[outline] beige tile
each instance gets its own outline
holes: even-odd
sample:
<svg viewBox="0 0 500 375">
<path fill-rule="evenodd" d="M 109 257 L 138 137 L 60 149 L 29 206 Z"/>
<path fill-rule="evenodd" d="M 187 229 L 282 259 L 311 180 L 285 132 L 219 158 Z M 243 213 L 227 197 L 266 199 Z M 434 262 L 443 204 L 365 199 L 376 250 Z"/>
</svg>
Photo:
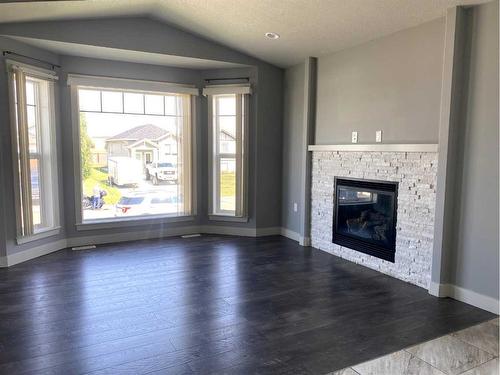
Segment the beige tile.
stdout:
<svg viewBox="0 0 500 375">
<path fill-rule="evenodd" d="M 500 325 L 499 318 L 499 317 L 496 318 L 490 321 L 492 323 L 498 326 Z"/>
<path fill-rule="evenodd" d="M 499 327 L 489 322 L 486 322 L 463 330 L 452 334 L 455 337 L 470 344 L 479 348 L 495 356 L 499 356 Z"/>
<path fill-rule="evenodd" d="M 499 367 L 500 366 L 498 357 L 495 359 L 491 360 L 475 368 L 465 372 L 460 375 L 499 375 L 500 372 Z"/>
<path fill-rule="evenodd" d="M 450 335 L 447 335 L 425 343 L 407 349 L 410 353 L 430 364 L 434 367 L 450 375 L 458 374 L 475 367 L 492 359 L 493 355 L 454 337 Z"/>
<path fill-rule="evenodd" d="M 428 364 L 405 351 L 400 351 L 383 357 L 354 366 L 353 367 L 354 370 L 361 375 L 444 375 L 442 372 L 434 368 Z"/>
<path fill-rule="evenodd" d="M 327 374 L 328 375 L 360 375 L 351 368 L 346 368 L 341 370 L 340 370 Z"/>
</svg>

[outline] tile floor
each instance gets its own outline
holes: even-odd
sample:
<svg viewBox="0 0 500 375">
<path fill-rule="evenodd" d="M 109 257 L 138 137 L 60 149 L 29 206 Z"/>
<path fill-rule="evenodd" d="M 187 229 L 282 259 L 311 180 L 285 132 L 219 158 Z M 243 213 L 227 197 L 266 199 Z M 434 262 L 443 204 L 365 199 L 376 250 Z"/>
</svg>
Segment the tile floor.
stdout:
<svg viewBox="0 0 500 375">
<path fill-rule="evenodd" d="M 499 375 L 499 318 L 426 342 L 408 348 L 394 353 L 329 374 L 330 375 L 458 375 Z"/>
</svg>

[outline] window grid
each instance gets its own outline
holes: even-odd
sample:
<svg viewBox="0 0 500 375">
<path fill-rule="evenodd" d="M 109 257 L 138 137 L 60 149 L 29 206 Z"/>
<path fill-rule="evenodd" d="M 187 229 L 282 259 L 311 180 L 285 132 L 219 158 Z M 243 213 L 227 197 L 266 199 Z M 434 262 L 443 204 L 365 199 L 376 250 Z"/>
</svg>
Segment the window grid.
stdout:
<svg viewBox="0 0 500 375">
<path fill-rule="evenodd" d="M 176 113 L 180 113 L 178 111 L 179 102 L 183 99 L 181 94 L 170 94 L 168 95 L 156 93 L 143 92 L 111 90 L 110 89 L 104 90 L 100 90 L 92 88 L 80 87 L 80 89 L 89 92 L 95 92 L 99 100 L 99 110 L 95 110 L 80 108 L 80 112 L 91 113 L 125 114 L 170 117 L 183 117 L 179 115 L 168 113 L 166 101 L 170 98 L 175 98 Z M 111 111 L 103 109 L 103 91 L 116 92 L 120 92 L 122 97 L 121 102 L 121 111 Z M 125 94 L 128 93 L 142 96 L 142 111 L 127 111 L 125 107 Z M 146 111 L 146 96 L 163 96 L 162 105 L 162 113 L 157 113 Z"/>
</svg>

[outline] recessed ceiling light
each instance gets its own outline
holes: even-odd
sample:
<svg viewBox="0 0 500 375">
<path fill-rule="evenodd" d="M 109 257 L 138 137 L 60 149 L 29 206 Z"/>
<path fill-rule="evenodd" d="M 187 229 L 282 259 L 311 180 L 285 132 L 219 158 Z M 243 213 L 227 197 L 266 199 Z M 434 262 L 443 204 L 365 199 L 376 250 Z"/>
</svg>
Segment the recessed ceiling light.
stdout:
<svg viewBox="0 0 500 375">
<path fill-rule="evenodd" d="M 265 35 L 267 38 L 275 40 L 275 39 L 279 39 L 280 37 L 280 35 L 274 32 L 266 32 Z"/>
</svg>

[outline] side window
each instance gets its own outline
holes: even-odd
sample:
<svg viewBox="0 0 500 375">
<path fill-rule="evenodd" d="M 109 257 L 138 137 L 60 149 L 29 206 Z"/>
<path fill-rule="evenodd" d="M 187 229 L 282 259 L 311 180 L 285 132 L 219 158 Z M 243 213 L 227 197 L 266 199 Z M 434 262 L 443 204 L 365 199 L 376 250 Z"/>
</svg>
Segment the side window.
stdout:
<svg viewBox="0 0 500 375">
<path fill-rule="evenodd" d="M 10 88 L 10 98 L 13 113 L 12 130 L 14 169 L 14 177 L 16 188 L 15 198 L 16 202 L 18 237 L 29 237 L 39 233 L 54 229 L 59 225 L 59 216 L 57 169 L 57 160 L 55 138 L 54 92 L 53 81 L 55 77 L 47 77 L 43 74 L 38 75 L 35 68 L 27 70 L 14 66 L 9 66 Z"/>
<path fill-rule="evenodd" d="M 247 101 L 244 94 L 223 94 L 209 96 L 209 103 L 211 110 L 211 124 L 210 128 L 211 136 L 211 215 L 242 217 L 246 215 L 245 208 L 245 164 L 246 151 L 245 146 Z"/>
</svg>

